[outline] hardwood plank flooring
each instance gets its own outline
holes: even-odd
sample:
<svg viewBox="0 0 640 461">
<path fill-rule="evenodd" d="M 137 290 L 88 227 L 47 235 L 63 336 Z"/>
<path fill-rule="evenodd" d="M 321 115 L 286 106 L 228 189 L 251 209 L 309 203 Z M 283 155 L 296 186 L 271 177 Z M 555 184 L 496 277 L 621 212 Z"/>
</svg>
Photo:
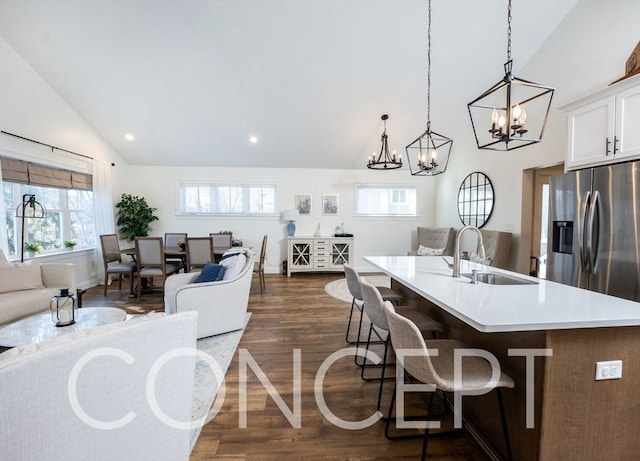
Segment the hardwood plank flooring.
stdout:
<svg viewBox="0 0 640 461">
<path fill-rule="evenodd" d="M 191 461 L 218 460 L 234 461 L 333 460 L 398 460 L 420 459 L 421 439 L 391 441 L 384 437 L 384 422 L 380 421 L 364 429 L 350 430 L 338 427 L 319 408 L 314 392 L 314 383 L 324 361 L 333 353 L 347 347 L 344 338 L 350 305 L 327 295 L 324 290 L 325 283 L 341 278 L 343 274 L 297 274 L 291 277 L 267 274 L 265 294 L 260 294 L 257 277 L 253 282 L 249 306 L 252 316 L 225 379 L 226 391 L 221 409 L 204 427 L 190 457 Z M 361 421 L 374 414 L 377 400 L 378 382 L 362 382 L 359 369 L 353 364 L 353 355 L 335 361 L 327 371 L 322 389 L 327 407 L 336 417 L 346 421 Z M 428 449 L 428 460 L 476 461 L 488 459 L 475 442 L 464 432 L 450 435 L 431 437 Z M 142 296 L 141 302 L 127 297 L 126 288 L 121 292 L 111 286 L 106 299 L 100 287 L 88 289 L 83 298 L 83 306 L 116 306 L 132 313 L 163 310 L 161 291 Z M 241 350 L 246 363 L 253 360 L 287 407 L 283 412 L 251 367 L 246 367 L 246 383 L 241 388 L 239 358 Z M 300 351 L 301 362 L 299 371 L 301 404 L 299 427 L 294 427 L 285 414 L 294 410 L 294 350 Z M 246 395 L 246 428 L 241 428 L 239 422 L 240 394 Z M 393 386 L 391 381 L 384 385 L 383 412 L 387 410 Z M 424 410 L 408 395 L 407 412 Z"/>
</svg>

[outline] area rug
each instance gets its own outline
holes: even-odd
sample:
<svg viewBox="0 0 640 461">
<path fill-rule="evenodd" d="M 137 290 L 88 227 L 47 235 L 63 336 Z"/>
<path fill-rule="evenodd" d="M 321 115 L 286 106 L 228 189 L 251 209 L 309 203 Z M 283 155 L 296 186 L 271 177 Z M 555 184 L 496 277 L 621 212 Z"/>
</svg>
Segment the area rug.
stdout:
<svg viewBox="0 0 640 461">
<path fill-rule="evenodd" d="M 203 426 L 213 418 L 209 413 L 221 384 L 234 356 L 237 347 L 244 332 L 244 329 L 200 339 L 197 342 L 197 349 L 204 354 L 196 360 L 192 410 L 192 422 L 200 422 L 192 429 L 191 438 L 191 450 L 194 446 Z M 247 313 L 245 328 L 249 320 L 251 313 Z M 211 364 L 211 359 L 216 362 Z"/>
<path fill-rule="evenodd" d="M 351 303 L 353 298 L 349 291 L 346 280 L 346 278 L 333 281 L 325 285 L 325 292 L 332 297 L 339 300 L 349 303 Z M 373 275 L 360 276 L 363 279 L 369 283 L 378 286 L 390 287 L 390 280 L 389 276 Z"/>
</svg>

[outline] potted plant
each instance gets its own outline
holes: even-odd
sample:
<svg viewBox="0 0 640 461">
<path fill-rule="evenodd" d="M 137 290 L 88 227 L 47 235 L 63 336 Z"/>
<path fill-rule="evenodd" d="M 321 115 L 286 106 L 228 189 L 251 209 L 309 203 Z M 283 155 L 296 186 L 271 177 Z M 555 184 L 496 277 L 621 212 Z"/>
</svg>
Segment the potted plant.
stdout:
<svg viewBox="0 0 640 461">
<path fill-rule="evenodd" d="M 35 253 L 40 253 L 41 251 L 41 247 L 39 243 L 35 242 L 25 242 L 24 245 L 24 250 L 28 253 L 30 257 L 33 257 Z"/>
<path fill-rule="evenodd" d="M 115 205 L 117 209 L 116 216 L 120 234 L 122 238 L 128 241 L 134 241 L 136 236 L 148 236 L 151 229 L 151 222 L 158 220 L 158 217 L 154 214 L 157 209 L 149 206 L 144 198 L 122 193 L 119 202 Z"/>
<path fill-rule="evenodd" d="M 69 251 L 72 251 L 76 245 L 77 243 L 78 242 L 67 240 L 66 239 L 63 243 L 65 248 Z"/>
</svg>

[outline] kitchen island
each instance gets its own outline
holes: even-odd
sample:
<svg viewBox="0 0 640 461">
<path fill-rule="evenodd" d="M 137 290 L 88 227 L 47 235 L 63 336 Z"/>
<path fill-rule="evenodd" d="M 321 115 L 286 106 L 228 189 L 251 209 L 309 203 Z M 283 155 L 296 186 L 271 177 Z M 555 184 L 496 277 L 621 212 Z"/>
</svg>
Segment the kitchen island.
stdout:
<svg viewBox="0 0 640 461">
<path fill-rule="evenodd" d="M 461 261 L 461 274 L 470 274 L 474 269 L 504 277 L 500 282 L 508 284 L 471 283 L 471 275 L 453 278 L 451 269 L 443 258 L 406 256 L 382 257 L 371 256 L 364 259 L 392 277 L 392 285 L 446 326 L 441 337 L 460 339 L 469 346 L 485 349 L 496 356 L 505 372 L 516 381 L 515 390 L 504 392 L 514 456 L 518 460 L 567 460 L 636 459 L 640 449 L 640 438 L 635 434 L 640 428 L 640 312 L 638 303 L 465 261 Z M 491 452 L 493 446 L 504 452 L 494 394 L 467 399 L 464 404 L 467 426 Z M 595 381 L 597 361 L 622 360 L 621 379 Z"/>
</svg>

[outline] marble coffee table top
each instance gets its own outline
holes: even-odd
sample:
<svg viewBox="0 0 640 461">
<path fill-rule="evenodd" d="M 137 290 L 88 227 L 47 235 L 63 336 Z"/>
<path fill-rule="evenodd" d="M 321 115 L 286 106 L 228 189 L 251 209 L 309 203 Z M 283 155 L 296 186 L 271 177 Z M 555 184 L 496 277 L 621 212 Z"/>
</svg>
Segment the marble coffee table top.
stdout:
<svg viewBox="0 0 640 461">
<path fill-rule="evenodd" d="M 126 312 L 122 309 L 107 307 L 84 307 L 77 310 L 76 322 L 70 326 L 56 327 L 52 321 L 51 312 L 47 311 L 21 319 L 0 328 L 0 346 L 7 347 L 14 347 L 27 344 L 36 343 L 52 339 L 59 336 L 104 324 L 117 322 L 126 320 L 127 316 Z"/>
</svg>

